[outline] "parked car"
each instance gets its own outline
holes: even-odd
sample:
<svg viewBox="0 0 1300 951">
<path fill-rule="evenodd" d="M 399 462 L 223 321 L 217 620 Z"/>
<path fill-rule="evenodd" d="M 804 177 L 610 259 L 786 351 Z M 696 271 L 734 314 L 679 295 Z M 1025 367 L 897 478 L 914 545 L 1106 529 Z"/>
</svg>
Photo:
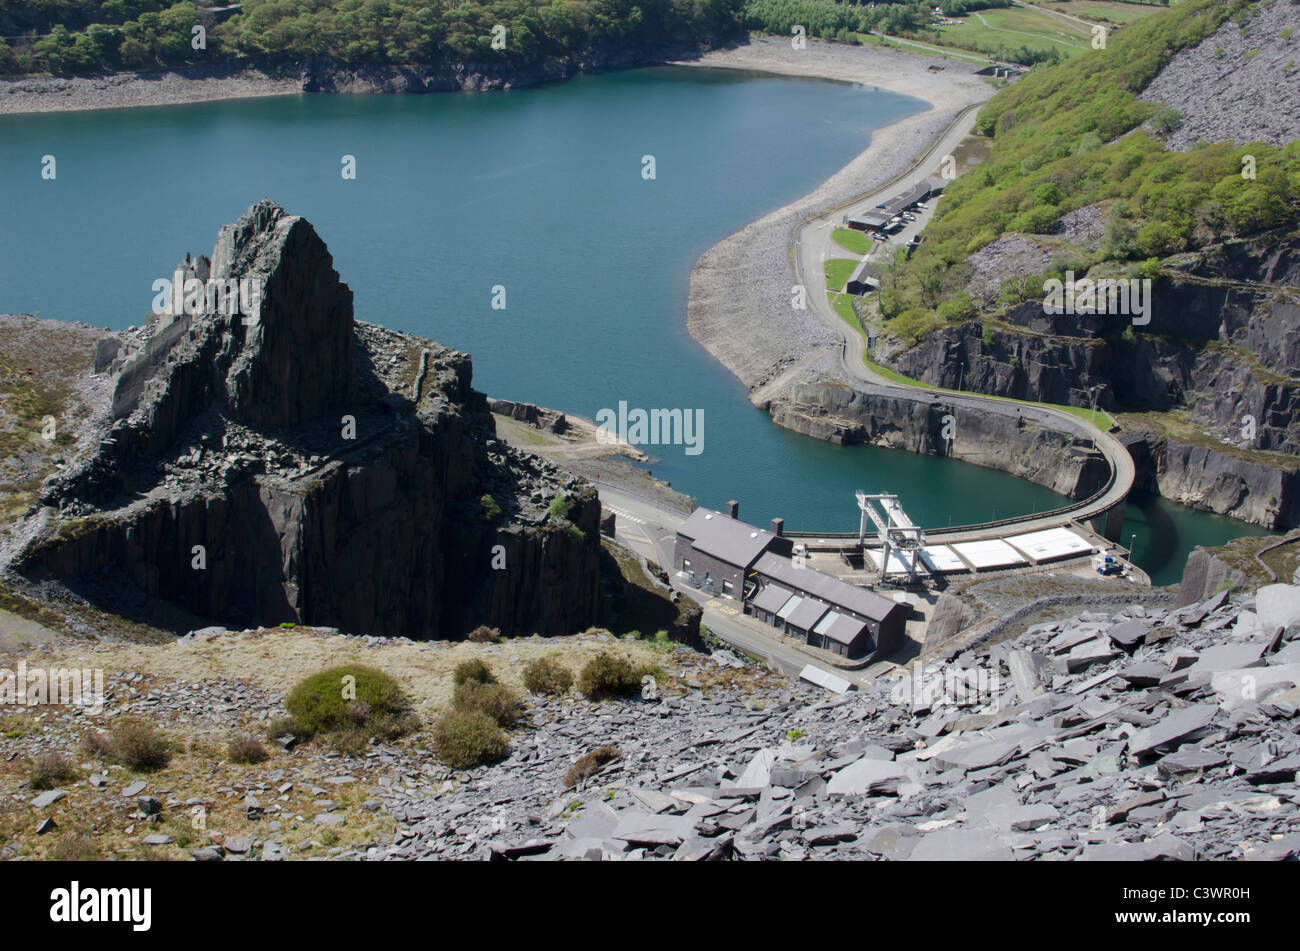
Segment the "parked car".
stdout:
<svg viewBox="0 0 1300 951">
<path fill-rule="evenodd" d="M 1115 557 L 1111 555 L 1104 555 L 1094 558 L 1094 565 L 1097 573 L 1104 575 L 1119 574 L 1123 572 L 1123 567 Z"/>
<path fill-rule="evenodd" d="M 909 222 L 913 222 L 917 220 L 915 215 L 908 213 L 904 213 L 902 216 L 904 220 Z"/>
</svg>

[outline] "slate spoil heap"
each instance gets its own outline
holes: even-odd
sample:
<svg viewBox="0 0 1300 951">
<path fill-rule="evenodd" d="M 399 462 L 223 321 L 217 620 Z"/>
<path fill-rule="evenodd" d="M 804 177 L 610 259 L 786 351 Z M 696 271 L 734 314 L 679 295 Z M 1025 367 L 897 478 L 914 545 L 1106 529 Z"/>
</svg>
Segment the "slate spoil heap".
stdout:
<svg viewBox="0 0 1300 951">
<path fill-rule="evenodd" d="M 25 543 L 6 567 L 31 584 L 56 584 L 111 611 L 185 630 L 210 619 L 237 625 L 317 624 L 360 634 L 457 637 L 480 623 L 511 633 L 571 633 L 598 620 L 600 583 L 599 502 L 593 487 L 498 441 L 486 398 L 472 389 L 470 357 L 430 341 L 353 320 L 353 292 L 340 279 L 327 248 L 308 222 L 265 200 L 220 233 L 211 257 L 186 258 L 179 268 L 185 278 L 262 290 L 236 314 L 209 307 L 207 313 L 164 315 L 149 325 L 99 340 L 94 369 L 113 380 L 91 422 L 94 449 L 47 483 L 22 532 Z M 161 601 L 182 612 L 178 621 L 158 620 Z M 567 500 L 562 519 L 547 510 L 560 494 Z"/>
<path fill-rule="evenodd" d="M 985 859 L 1018 860 L 1288 859 L 1300 856 L 1300 716 L 1300 586 L 1271 585 L 1251 599 L 1220 594 L 1181 609 L 1130 608 L 1113 615 L 1096 612 L 1032 628 L 1015 641 L 965 650 L 946 667 L 831 698 L 805 684 L 761 695 L 740 688 L 599 705 L 543 700 L 532 710 L 533 728 L 515 737 L 505 762 L 473 772 L 456 791 L 428 799 L 394 786 L 383 791 L 384 806 L 403 823 L 393 848 L 368 848 L 367 858 L 650 859 Z M 563 788 L 563 776 L 577 758 L 607 744 L 623 754 L 573 790 Z"/>
</svg>

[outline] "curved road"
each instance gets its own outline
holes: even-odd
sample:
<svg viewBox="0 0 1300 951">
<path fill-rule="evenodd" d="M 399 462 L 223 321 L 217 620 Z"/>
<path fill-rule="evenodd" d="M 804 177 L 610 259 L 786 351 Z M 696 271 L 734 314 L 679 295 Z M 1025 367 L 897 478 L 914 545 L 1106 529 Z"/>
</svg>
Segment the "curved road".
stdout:
<svg viewBox="0 0 1300 951">
<path fill-rule="evenodd" d="M 844 215 L 871 210 L 914 182 L 937 173 L 943 161 L 973 129 L 979 106 L 966 108 L 912 168 L 876 190 L 802 222 L 794 231 L 795 282 L 806 287 L 811 307 L 821 321 L 841 337 L 841 364 L 865 393 L 926 401 L 1006 414 L 1014 413 L 1051 429 L 1061 430 L 1090 439 L 1110 464 L 1113 477 L 1105 493 L 1055 514 L 1028 516 L 1015 520 L 1017 531 L 1034 531 L 1100 515 L 1126 500 L 1135 479 L 1135 466 L 1127 450 L 1115 437 L 1076 415 L 1041 405 L 1028 405 L 981 394 L 956 394 L 892 381 L 875 372 L 863 362 L 863 337 L 835 313 L 828 301 L 823 262 L 830 257 L 844 257 L 844 252 L 830 237 Z M 933 204 L 890 241 L 896 245 L 922 230 L 934 211 Z"/>
</svg>

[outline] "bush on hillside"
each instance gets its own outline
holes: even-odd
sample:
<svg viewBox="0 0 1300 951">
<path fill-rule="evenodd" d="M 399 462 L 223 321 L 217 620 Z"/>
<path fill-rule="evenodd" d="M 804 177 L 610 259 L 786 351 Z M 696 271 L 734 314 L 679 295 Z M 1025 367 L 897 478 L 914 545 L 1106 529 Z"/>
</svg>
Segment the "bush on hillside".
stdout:
<svg viewBox="0 0 1300 951">
<path fill-rule="evenodd" d="M 571 671 L 554 657 L 549 656 L 534 660 L 525 666 L 523 673 L 523 682 L 529 691 L 536 694 L 561 695 L 568 692 L 573 685 L 574 677 Z"/>
<path fill-rule="evenodd" d="M 641 674 L 627 659 L 605 652 L 600 652 L 583 667 L 578 680 L 578 688 L 588 699 L 597 700 L 613 696 L 631 694 L 640 688 Z"/>
<path fill-rule="evenodd" d="M 413 728 L 415 718 L 410 709 L 410 702 L 396 681 L 381 671 L 370 667 L 352 664 L 328 669 L 305 679 L 293 688 L 285 704 L 297 727 L 296 733 L 307 736 L 322 734 L 349 734 L 386 739 L 394 739 Z"/>
<path fill-rule="evenodd" d="M 447 765 L 457 769 L 466 769 L 500 760 L 508 747 L 508 738 L 502 729 L 486 714 L 475 711 L 461 711 L 455 710 L 443 715 L 434 726 L 434 747 L 440 759 Z"/>
</svg>

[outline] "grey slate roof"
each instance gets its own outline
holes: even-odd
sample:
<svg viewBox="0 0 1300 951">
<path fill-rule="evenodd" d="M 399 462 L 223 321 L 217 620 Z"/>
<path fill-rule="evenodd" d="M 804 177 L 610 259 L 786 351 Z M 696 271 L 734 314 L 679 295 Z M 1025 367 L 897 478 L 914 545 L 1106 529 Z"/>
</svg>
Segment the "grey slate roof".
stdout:
<svg viewBox="0 0 1300 951">
<path fill-rule="evenodd" d="M 881 226 L 888 222 L 891 215 L 887 212 L 879 210 L 871 210 L 848 218 L 849 223 L 861 223 L 873 228 Z"/>
<path fill-rule="evenodd" d="M 801 595 L 792 595 L 778 613 L 778 616 L 783 620 L 787 620 L 792 613 L 803 603 L 804 599 Z"/>
<path fill-rule="evenodd" d="M 879 280 L 879 269 L 864 258 L 855 269 L 846 283 L 846 288 L 849 283 L 862 282 L 868 280 L 874 281 L 878 286 Z"/>
<path fill-rule="evenodd" d="M 931 190 L 931 186 L 927 183 L 923 182 L 912 187 L 885 203 L 885 210 L 897 214 L 916 203 L 924 200 Z"/>
<path fill-rule="evenodd" d="M 796 591 L 806 592 L 836 606 L 840 606 L 871 620 L 878 621 L 885 619 L 891 611 L 901 607 L 895 602 L 810 568 L 795 568 L 791 560 L 772 553 L 762 554 L 754 566 L 755 570 L 764 576 Z"/>
<path fill-rule="evenodd" d="M 693 540 L 693 546 L 699 551 L 736 566 L 747 568 L 758 558 L 777 537 L 770 532 L 762 530 L 710 509 L 697 508 L 677 532 Z"/>
<path fill-rule="evenodd" d="M 809 598 L 804 598 L 797 608 L 786 617 L 787 623 L 803 631 L 807 631 L 813 628 L 816 624 L 829 610 L 831 606 L 824 602 Z"/>
<path fill-rule="evenodd" d="M 752 605 L 756 608 L 774 614 L 778 612 L 791 597 L 792 592 L 778 585 L 768 584 L 752 600 Z"/>
<path fill-rule="evenodd" d="M 861 634 L 866 625 L 862 620 L 832 610 L 815 626 L 814 632 L 842 644 L 849 645 Z"/>
</svg>

